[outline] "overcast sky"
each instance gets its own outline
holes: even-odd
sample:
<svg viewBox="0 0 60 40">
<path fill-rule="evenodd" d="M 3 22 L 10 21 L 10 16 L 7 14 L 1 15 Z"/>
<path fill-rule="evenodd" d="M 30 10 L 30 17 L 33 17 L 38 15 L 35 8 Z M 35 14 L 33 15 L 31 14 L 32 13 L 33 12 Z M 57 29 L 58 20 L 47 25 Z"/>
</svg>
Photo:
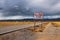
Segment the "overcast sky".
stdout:
<svg viewBox="0 0 60 40">
<path fill-rule="evenodd" d="M 0 19 L 19 19 L 28 18 L 32 18 L 35 11 L 41 12 L 40 11 L 44 12 L 45 16 L 49 16 L 48 18 L 53 18 L 52 17 L 53 17 L 54 18 L 60 18 L 60 0 L 0 0 Z M 51 15 L 53 16 L 51 17 L 50 17 Z"/>
</svg>

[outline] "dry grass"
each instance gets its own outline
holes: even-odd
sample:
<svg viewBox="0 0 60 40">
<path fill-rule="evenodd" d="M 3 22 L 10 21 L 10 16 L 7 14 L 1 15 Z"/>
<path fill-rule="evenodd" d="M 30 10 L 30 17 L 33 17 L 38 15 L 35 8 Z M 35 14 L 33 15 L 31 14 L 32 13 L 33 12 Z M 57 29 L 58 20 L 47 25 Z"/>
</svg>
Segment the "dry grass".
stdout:
<svg viewBox="0 0 60 40">
<path fill-rule="evenodd" d="M 3 27 L 8 26 L 20 25 L 31 24 L 33 24 L 33 22 L 0 22 L 0 27 L 1 27 L 5 26 Z"/>
<path fill-rule="evenodd" d="M 19 25 L 24 25 L 29 24 L 33 24 L 35 22 L 0 22 L 0 27 L 12 26 Z M 47 24 L 43 24 L 43 26 L 45 26 L 50 23 L 54 23 L 56 25 L 60 26 L 60 22 L 47 22 Z"/>
<path fill-rule="evenodd" d="M 60 22 L 52 22 L 58 25 L 60 25 Z"/>
<path fill-rule="evenodd" d="M 60 22 L 52 22 L 52 24 L 56 27 L 60 27 Z"/>
</svg>

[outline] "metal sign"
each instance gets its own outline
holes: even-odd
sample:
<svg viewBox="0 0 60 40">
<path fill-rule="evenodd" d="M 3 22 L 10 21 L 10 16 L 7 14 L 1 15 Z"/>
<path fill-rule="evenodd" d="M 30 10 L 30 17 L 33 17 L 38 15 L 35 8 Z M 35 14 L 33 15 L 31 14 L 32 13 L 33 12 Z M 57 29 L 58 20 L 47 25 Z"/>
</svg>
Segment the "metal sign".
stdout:
<svg viewBox="0 0 60 40">
<path fill-rule="evenodd" d="M 44 17 L 43 12 L 37 13 L 39 12 L 35 12 L 34 14 L 34 18 L 43 19 L 43 15 Z"/>
</svg>

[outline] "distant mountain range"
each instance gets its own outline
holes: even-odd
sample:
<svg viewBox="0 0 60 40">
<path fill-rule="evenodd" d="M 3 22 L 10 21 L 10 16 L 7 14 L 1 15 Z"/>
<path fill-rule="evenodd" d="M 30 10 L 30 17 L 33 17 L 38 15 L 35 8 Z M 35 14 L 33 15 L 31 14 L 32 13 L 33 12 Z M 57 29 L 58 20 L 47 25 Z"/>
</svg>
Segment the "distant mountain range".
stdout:
<svg viewBox="0 0 60 40">
<path fill-rule="evenodd" d="M 54 19 L 36 19 L 30 18 L 32 19 L 14 19 L 4 20 L 0 20 L 0 22 L 1 22 L 8 21 L 6 22 L 11 21 L 18 21 L 16 22 L 23 21 L 60 21 L 60 18 Z"/>
</svg>

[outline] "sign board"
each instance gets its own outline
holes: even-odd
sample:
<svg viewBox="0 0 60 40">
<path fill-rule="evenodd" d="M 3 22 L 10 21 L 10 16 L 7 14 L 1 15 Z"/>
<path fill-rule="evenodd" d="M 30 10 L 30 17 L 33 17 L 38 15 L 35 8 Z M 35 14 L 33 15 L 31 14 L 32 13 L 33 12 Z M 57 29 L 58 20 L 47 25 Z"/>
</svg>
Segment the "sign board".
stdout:
<svg viewBox="0 0 60 40">
<path fill-rule="evenodd" d="M 43 15 L 44 17 L 43 12 L 37 13 L 39 12 L 35 12 L 34 14 L 34 18 L 39 19 L 43 19 Z"/>
</svg>

